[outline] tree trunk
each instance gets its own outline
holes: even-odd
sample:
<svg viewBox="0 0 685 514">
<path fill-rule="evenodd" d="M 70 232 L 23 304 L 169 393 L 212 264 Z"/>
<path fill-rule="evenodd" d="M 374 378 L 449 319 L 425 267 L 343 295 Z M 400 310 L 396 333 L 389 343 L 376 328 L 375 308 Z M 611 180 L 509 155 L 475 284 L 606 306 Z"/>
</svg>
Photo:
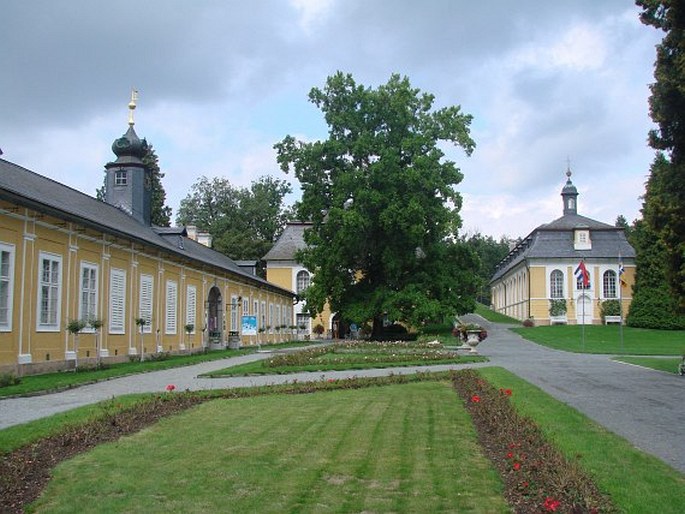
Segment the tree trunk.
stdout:
<svg viewBox="0 0 685 514">
<path fill-rule="evenodd" d="M 375 316 L 373 320 L 373 324 L 371 338 L 372 341 L 377 341 L 382 339 L 383 335 L 383 317 Z"/>
</svg>

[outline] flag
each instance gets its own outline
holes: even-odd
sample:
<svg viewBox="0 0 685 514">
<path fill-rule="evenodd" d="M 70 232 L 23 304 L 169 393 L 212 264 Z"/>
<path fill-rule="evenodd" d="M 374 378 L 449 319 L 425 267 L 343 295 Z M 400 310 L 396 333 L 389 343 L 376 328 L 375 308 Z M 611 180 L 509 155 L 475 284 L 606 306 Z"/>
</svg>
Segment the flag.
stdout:
<svg viewBox="0 0 685 514">
<path fill-rule="evenodd" d="M 620 261 L 618 267 L 619 279 L 621 286 L 625 286 L 626 285 L 626 281 L 624 280 L 623 275 L 625 273 L 625 269 L 622 261 Z"/>
<path fill-rule="evenodd" d="M 583 288 L 588 288 L 590 284 L 590 276 L 584 263 L 585 262 L 581 260 L 579 264 L 574 273 L 578 280 L 582 279 Z"/>
</svg>

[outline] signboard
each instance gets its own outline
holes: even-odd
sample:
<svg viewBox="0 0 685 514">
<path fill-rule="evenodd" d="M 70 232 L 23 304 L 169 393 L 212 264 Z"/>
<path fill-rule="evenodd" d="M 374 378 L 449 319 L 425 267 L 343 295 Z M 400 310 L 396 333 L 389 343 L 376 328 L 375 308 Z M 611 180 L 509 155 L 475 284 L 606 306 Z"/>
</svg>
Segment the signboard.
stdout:
<svg viewBox="0 0 685 514">
<path fill-rule="evenodd" d="M 251 315 L 242 315 L 242 336 L 252 336 L 257 335 L 257 316 Z"/>
</svg>

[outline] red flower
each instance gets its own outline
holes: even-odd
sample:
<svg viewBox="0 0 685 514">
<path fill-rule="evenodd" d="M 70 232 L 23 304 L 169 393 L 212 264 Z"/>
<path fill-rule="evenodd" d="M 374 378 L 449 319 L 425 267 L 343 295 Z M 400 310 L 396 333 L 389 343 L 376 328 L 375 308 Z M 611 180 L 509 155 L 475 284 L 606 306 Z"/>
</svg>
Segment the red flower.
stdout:
<svg viewBox="0 0 685 514">
<path fill-rule="evenodd" d="M 175 390 L 176 388 L 177 387 L 173 384 L 168 384 L 166 387 L 166 391 L 171 392 Z"/>
<path fill-rule="evenodd" d="M 477 403 L 481 401 L 481 400 L 480 396 L 476 395 L 473 395 L 471 399 L 471 400 L 473 403 Z"/>
<path fill-rule="evenodd" d="M 515 462 L 513 465 L 513 469 L 516 471 L 520 470 L 521 466 L 522 465 L 518 462 Z"/>
<path fill-rule="evenodd" d="M 328 382 L 331 383 L 335 382 L 335 379 L 331 378 L 330 379 L 329 377 Z"/>
<path fill-rule="evenodd" d="M 513 458 L 513 454 L 512 452 L 508 452 L 506 456 L 506 458 L 510 459 Z"/>
<path fill-rule="evenodd" d="M 560 501 L 557 500 L 551 497 L 547 497 L 544 502 L 543 504 L 543 508 L 547 511 L 549 512 L 553 512 L 557 510 L 557 509 L 560 505 Z"/>
<path fill-rule="evenodd" d="M 504 393 L 507 396 L 511 396 L 512 394 L 512 390 L 510 389 L 506 389 L 505 388 Z"/>
</svg>

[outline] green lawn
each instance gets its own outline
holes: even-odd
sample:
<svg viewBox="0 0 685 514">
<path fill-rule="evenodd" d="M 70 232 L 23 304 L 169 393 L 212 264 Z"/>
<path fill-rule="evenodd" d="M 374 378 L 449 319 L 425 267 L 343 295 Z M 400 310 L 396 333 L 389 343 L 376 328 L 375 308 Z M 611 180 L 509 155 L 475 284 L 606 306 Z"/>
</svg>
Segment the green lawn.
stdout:
<svg viewBox="0 0 685 514">
<path fill-rule="evenodd" d="M 153 360 L 126 362 L 110 365 L 103 369 L 96 370 L 83 367 L 78 372 L 68 371 L 21 377 L 21 382 L 15 385 L 0 387 L 0 397 L 48 392 L 70 388 L 85 384 L 133 374 L 166 369 L 196 364 L 204 362 L 223 359 L 256 352 L 257 346 L 234 350 L 225 350 L 189 355 L 172 355 L 163 360 Z M 276 345 L 264 345 L 260 348 L 286 347 L 311 345 L 311 342 L 289 342 Z"/>
<path fill-rule="evenodd" d="M 521 325 L 521 321 L 516 319 L 494 311 L 482 304 L 478 303 L 476 305 L 475 313 L 481 316 L 487 320 L 491 322 L 499 323 L 512 324 L 519 326 Z"/>
<path fill-rule="evenodd" d="M 682 355 L 685 351 L 685 331 L 666 331 L 623 327 L 623 348 L 621 347 L 619 327 L 615 325 L 588 325 L 584 327 L 585 340 L 583 345 L 582 337 L 583 327 L 576 325 L 557 325 L 531 328 L 512 328 L 512 330 L 531 341 L 556 349 L 574 352 L 609 354 L 654 355 Z"/>
<path fill-rule="evenodd" d="M 615 360 L 649 368 L 670 373 L 677 374 L 678 370 L 678 366 L 682 359 L 678 358 L 639 357 L 625 356 L 626 357 L 615 358 Z"/>
<path fill-rule="evenodd" d="M 480 373 L 497 388 L 513 389 L 511 399 L 521 414 L 534 420 L 541 428 L 547 439 L 557 446 L 569 459 L 577 461 L 595 480 L 600 489 L 609 494 L 622 513 L 681 513 L 685 504 L 685 476 L 657 459 L 638 450 L 632 444 L 595 423 L 574 409 L 554 399 L 535 386 L 500 368 L 480 368 Z"/>
<path fill-rule="evenodd" d="M 454 391 L 447 382 L 420 383 L 302 395 L 276 395 L 235 400 L 214 400 L 117 442 L 104 445 L 58 466 L 43 496 L 34 504 L 35 512 L 174 512 L 193 513 L 216 512 L 304 513 L 316 512 L 510 512 L 502 496 L 502 484 L 489 462 L 481 455 L 471 422 Z"/>
</svg>

